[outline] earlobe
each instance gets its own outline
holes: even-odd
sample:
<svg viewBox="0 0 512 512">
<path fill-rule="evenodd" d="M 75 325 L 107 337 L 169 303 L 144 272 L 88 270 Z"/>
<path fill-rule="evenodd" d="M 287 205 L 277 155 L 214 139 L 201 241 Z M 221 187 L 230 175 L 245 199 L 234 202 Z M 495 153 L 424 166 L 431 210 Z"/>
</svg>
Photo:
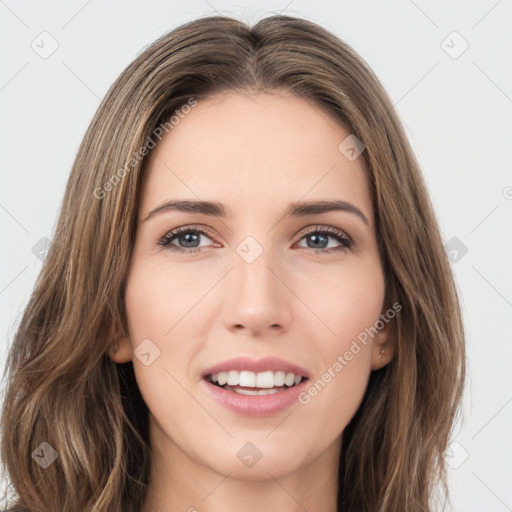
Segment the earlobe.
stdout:
<svg viewBox="0 0 512 512">
<path fill-rule="evenodd" d="M 393 359 L 394 351 L 393 347 L 388 345 L 387 343 L 382 343 L 374 342 L 372 358 L 371 370 L 377 370 L 383 367 L 389 363 Z"/>
<path fill-rule="evenodd" d="M 385 328 L 378 332 L 373 341 L 372 350 L 371 370 L 377 370 L 385 366 L 391 362 L 394 356 L 396 341 L 390 324 L 387 324 Z"/>
<path fill-rule="evenodd" d="M 132 347 L 129 338 L 125 336 L 121 336 L 111 343 L 108 350 L 108 355 L 114 362 L 119 363 L 126 363 L 132 359 Z"/>
</svg>

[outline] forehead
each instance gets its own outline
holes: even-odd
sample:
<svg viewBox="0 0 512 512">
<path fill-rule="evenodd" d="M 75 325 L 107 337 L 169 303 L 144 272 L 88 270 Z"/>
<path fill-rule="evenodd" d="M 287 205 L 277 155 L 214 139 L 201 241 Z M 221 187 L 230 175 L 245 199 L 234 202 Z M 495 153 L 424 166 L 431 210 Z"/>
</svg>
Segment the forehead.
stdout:
<svg viewBox="0 0 512 512">
<path fill-rule="evenodd" d="M 214 200 L 227 204 L 228 211 L 252 207 L 269 208 L 299 200 L 338 199 L 359 203 L 359 207 L 366 210 L 367 216 L 371 218 L 371 202 L 366 168 L 362 156 L 351 161 L 338 147 L 351 133 L 323 108 L 312 102 L 283 92 L 242 94 L 227 92 L 199 102 L 185 114 L 181 114 L 179 121 L 152 151 L 146 164 L 141 209 L 146 212 L 157 203 L 171 198 Z"/>
</svg>

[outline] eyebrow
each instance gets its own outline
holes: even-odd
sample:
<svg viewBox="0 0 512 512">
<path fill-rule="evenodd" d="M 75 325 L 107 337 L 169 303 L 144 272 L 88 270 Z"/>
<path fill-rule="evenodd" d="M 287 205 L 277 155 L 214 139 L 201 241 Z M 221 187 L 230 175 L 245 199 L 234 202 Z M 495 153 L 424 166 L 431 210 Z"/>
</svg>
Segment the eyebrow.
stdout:
<svg viewBox="0 0 512 512">
<path fill-rule="evenodd" d="M 310 215 L 316 215 L 328 212 L 339 211 L 354 214 L 363 221 L 365 225 L 369 226 L 369 222 L 367 218 L 359 208 L 349 202 L 338 200 L 330 201 L 319 201 L 299 202 L 291 203 L 285 212 L 284 217 L 302 217 Z M 177 211 L 201 214 L 221 218 L 226 218 L 227 214 L 222 204 L 217 202 L 207 201 L 169 200 L 163 203 L 149 212 L 144 221 L 146 221 L 158 214 L 170 211 Z"/>
</svg>

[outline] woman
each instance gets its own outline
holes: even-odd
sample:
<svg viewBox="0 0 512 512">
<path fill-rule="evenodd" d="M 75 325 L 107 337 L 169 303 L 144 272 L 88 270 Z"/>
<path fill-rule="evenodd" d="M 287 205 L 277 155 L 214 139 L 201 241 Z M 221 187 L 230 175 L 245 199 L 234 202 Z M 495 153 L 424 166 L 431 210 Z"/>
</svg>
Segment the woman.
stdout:
<svg viewBox="0 0 512 512">
<path fill-rule="evenodd" d="M 108 92 L 85 135 L 70 176 L 53 243 L 12 345 L 8 362 L 8 384 L 2 418 L 2 457 L 19 498 L 14 510 L 69 511 L 282 510 L 396 512 L 433 511 L 436 484 L 445 482 L 444 452 L 460 402 L 464 378 L 464 335 L 454 282 L 421 173 L 391 101 L 366 63 L 345 43 L 312 22 L 286 16 L 271 16 L 251 28 L 236 20 L 219 16 L 195 20 L 161 37 L 128 66 Z"/>
</svg>

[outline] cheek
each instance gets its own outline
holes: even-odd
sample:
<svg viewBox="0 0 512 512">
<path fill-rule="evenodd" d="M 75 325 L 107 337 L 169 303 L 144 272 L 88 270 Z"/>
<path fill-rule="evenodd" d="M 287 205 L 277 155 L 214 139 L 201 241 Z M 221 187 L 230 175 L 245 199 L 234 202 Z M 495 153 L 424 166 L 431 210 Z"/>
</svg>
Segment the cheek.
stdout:
<svg viewBox="0 0 512 512">
<path fill-rule="evenodd" d="M 167 344 L 171 342 L 174 329 L 180 323 L 179 327 L 180 331 L 184 327 L 180 320 L 189 315 L 193 308 L 199 301 L 208 282 L 201 284 L 201 274 L 195 273 L 193 278 L 186 273 L 165 262 L 153 264 L 141 258 L 136 258 L 127 281 L 126 292 L 126 306 L 132 342 L 135 346 L 141 339 L 154 337 Z M 187 325 L 195 325 L 189 321 Z"/>
<path fill-rule="evenodd" d="M 325 335 L 311 335 L 315 342 L 315 353 L 318 360 L 317 367 L 323 369 L 311 379 L 310 387 L 298 398 L 301 404 L 312 412 L 310 421 L 317 422 L 319 427 L 335 432 L 348 423 L 358 407 L 364 395 L 370 374 L 372 347 L 371 328 L 375 326 L 381 312 L 384 298 L 384 280 L 379 266 L 374 265 L 340 275 L 340 279 L 327 281 L 310 296 L 312 303 L 323 323 Z"/>
<path fill-rule="evenodd" d="M 326 353 L 348 349 L 352 340 L 368 328 L 374 325 L 378 319 L 382 309 L 384 297 L 384 280 L 379 261 L 369 261 L 364 265 L 356 266 L 323 275 L 316 275 L 315 279 L 307 278 L 302 283 L 302 289 L 298 289 L 298 295 L 306 298 L 308 305 L 313 313 L 321 320 L 325 329 L 315 337 L 316 341 Z"/>
<path fill-rule="evenodd" d="M 200 300 L 208 283 L 202 284 L 196 280 L 191 281 L 187 275 L 164 263 L 153 265 L 141 258 L 136 260 L 127 280 L 125 300 L 130 339 L 134 353 L 133 358 L 134 370 L 141 393 L 149 406 L 165 403 L 169 404 L 169 393 L 173 394 L 174 402 L 181 396 L 179 382 L 183 382 L 188 378 L 187 371 L 190 365 L 190 361 L 200 349 L 203 338 L 201 319 L 204 313 Z M 147 357 L 139 357 L 144 346 L 144 353 L 150 353 Z"/>
<path fill-rule="evenodd" d="M 151 413 L 161 425 L 171 425 L 174 431 L 177 427 L 175 418 L 179 417 L 181 422 L 186 423 L 192 413 L 189 396 L 182 386 L 186 381 L 186 372 L 190 359 L 198 349 L 201 339 L 194 330 L 197 322 L 191 302 L 198 302 L 186 286 L 185 280 L 174 274 L 171 269 L 148 265 L 140 265 L 130 274 L 127 282 L 125 298 L 131 344 L 134 351 L 132 359 L 138 388 Z M 150 354 L 146 361 L 140 356 L 143 343 L 147 348 L 143 351 Z"/>
</svg>

